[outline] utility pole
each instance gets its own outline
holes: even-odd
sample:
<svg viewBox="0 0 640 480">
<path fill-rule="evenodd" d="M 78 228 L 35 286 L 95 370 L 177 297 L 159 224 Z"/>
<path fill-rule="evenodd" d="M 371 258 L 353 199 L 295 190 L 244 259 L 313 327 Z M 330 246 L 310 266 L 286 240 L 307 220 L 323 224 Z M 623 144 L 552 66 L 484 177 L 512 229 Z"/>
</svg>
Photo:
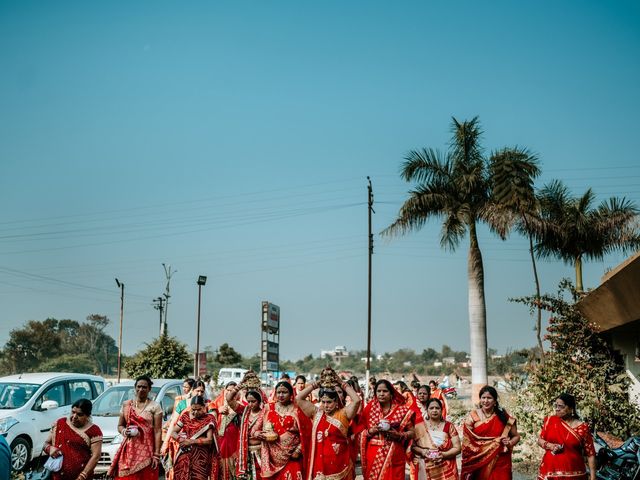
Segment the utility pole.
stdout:
<svg viewBox="0 0 640 480">
<path fill-rule="evenodd" d="M 119 337 L 118 351 L 117 372 L 117 383 L 120 384 L 121 374 L 121 368 L 122 346 L 123 318 L 124 292 L 124 283 L 119 281 L 117 278 L 115 279 L 117 286 L 121 292 L 120 298 L 121 302 L 120 309 L 120 314 Z"/>
<path fill-rule="evenodd" d="M 375 213 L 373 206 L 374 201 L 372 185 L 369 175 L 367 176 L 368 184 L 367 188 L 368 192 L 368 300 L 367 343 L 366 370 L 365 380 L 366 384 L 366 392 L 368 393 L 370 374 L 371 352 L 371 325 L 372 303 L 372 258 L 374 246 L 372 228 L 372 213 Z"/>
<path fill-rule="evenodd" d="M 177 272 L 177 270 L 171 270 L 171 266 L 164 263 L 162 263 L 165 272 L 166 280 L 167 280 L 164 296 L 166 301 L 165 305 L 164 314 L 164 322 L 161 322 L 160 335 L 161 335 L 167 332 L 167 327 L 168 309 L 170 294 L 170 281 L 173 274 Z"/>
<path fill-rule="evenodd" d="M 159 310 L 159 317 L 160 315 L 159 324 L 159 334 L 161 337 L 164 331 L 163 327 L 163 311 L 166 307 L 165 306 L 165 300 L 166 299 L 161 296 L 156 298 L 152 300 L 152 302 L 154 309 Z"/>
</svg>

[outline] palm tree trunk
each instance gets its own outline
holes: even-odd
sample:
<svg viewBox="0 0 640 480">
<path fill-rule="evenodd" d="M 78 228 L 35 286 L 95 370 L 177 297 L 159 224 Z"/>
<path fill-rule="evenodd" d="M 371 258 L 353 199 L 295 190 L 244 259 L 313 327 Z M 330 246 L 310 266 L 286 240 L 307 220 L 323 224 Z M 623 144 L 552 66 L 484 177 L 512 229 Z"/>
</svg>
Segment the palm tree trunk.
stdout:
<svg viewBox="0 0 640 480">
<path fill-rule="evenodd" d="M 581 256 L 577 256 L 575 260 L 576 285 L 576 291 L 582 293 L 583 291 L 583 284 L 582 265 Z"/>
<path fill-rule="evenodd" d="M 540 353 L 540 359 L 542 364 L 544 364 L 544 351 L 541 332 L 541 323 L 542 311 L 540 301 L 541 296 L 539 279 L 535 260 L 533 238 L 531 234 L 529 234 L 529 249 L 532 262 L 533 271 L 536 289 L 536 304 L 537 308 L 536 331 L 538 346 Z M 528 228 L 525 219 L 525 227 Z"/>
<path fill-rule="evenodd" d="M 475 221 L 472 221 L 469 228 L 470 240 L 470 246 L 468 258 L 468 290 L 470 333 L 470 349 L 472 368 L 472 401 L 477 401 L 480 389 L 487 384 L 487 347 L 486 324 L 486 308 L 484 290 L 484 272 L 481 252 L 478 243 Z"/>
</svg>

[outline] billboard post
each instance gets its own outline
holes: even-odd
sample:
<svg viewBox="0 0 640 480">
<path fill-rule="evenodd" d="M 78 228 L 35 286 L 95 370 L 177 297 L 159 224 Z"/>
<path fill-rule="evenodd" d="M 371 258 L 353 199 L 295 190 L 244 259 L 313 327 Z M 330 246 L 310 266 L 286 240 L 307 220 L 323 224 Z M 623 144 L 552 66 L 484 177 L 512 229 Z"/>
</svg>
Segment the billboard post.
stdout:
<svg viewBox="0 0 640 480">
<path fill-rule="evenodd" d="M 262 301 L 261 329 L 261 367 L 260 365 L 261 374 L 268 376 L 270 372 L 279 372 L 280 314 L 280 308 L 276 305 L 266 301 Z"/>
</svg>

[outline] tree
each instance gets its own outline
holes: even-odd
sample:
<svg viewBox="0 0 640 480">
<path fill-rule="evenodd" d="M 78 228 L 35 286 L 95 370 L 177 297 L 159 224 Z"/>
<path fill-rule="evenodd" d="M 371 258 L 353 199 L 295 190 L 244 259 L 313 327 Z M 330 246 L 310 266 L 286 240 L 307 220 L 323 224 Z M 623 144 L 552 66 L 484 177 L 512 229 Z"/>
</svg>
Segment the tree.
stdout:
<svg viewBox="0 0 640 480">
<path fill-rule="evenodd" d="M 38 370 L 45 372 L 68 372 L 94 374 L 96 373 L 95 363 L 89 355 L 80 353 L 75 355 L 65 354 L 57 356 L 46 361 L 39 365 Z"/>
<path fill-rule="evenodd" d="M 104 328 L 108 325 L 109 321 L 107 317 L 93 314 L 87 317 L 87 323 L 80 323 L 74 320 L 66 319 L 58 320 L 51 318 L 41 321 L 30 321 L 21 329 L 13 330 L 3 352 L 2 370 L 13 373 L 32 371 L 51 371 L 58 356 L 64 356 L 69 362 L 64 370 L 81 373 L 86 372 L 108 374 L 115 364 L 117 350 L 114 339 L 104 332 Z M 88 358 L 92 366 L 86 363 Z M 68 360 L 78 356 L 76 360 Z"/>
<path fill-rule="evenodd" d="M 50 318 L 43 321 L 29 321 L 24 328 L 12 330 L 3 350 L 4 364 L 4 369 L 11 373 L 16 373 L 36 371 L 41 363 L 60 354 L 61 341 L 58 331 L 59 320 Z"/>
<path fill-rule="evenodd" d="M 192 358 L 184 344 L 179 341 L 174 337 L 170 337 L 165 333 L 146 346 L 146 348 L 140 351 L 131 359 L 125 362 L 124 367 L 130 377 L 133 378 L 143 374 L 147 374 L 153 378 L 183 378 L 191 372 L 192 366 Z"/>
<path fill-rule="evenodd" d="M 223 343 L 219 348 L 216 357 L 216 362 L 226 366 L 238 364 L 242 361 L 242 355 L 236 351 L 233 347 L 229 346 L 228 343 Z"/>
<path fill-rule="evenodd" d="M 473 395 L 476 395 L 480 388 L 487 383 L 487 358 L 486 309 L 484 289 L 484 270 L 477 232 L 478 223 L 484 222 L 497 234 L 501 226 L 497 208 L 491 197 L 491 188 L 488 167 L 480 141 L 482 133 L 478 116 L 469 121 L 460 122 L 453 117 L 451 126 L 452 137 L 446 154 L 434 149 L 410 150 L 401 169 L 401 176 L 408 182 L 416 182 L 399 212 L 398 217 L 382 234 L 391 237 L 419 230 L 433 217 L 443 219 L 440 240 L 441 246 L 446 249 L 455 250 L 464 236 L 469 234 L 468 269 L 468 303 L 472 368 Z"/>
<path fill-rule="evenodd" d="M 640 247 L 640 238 L 637 225 L 638 210 L 634 203 L 624 198 L 613 197 L 594 208 L 595 194 L 590 188 L 580 197 L 572 197 L 567 187 L 560 181 L 556 180 L 545 186 L 539 193 L 540 209 L 544 229 L 537 237 L 536 252 L 543 258 L 553 257 L 575 266 L 576 291 L 583 292 L 582 262 L 584 258 L 591 260 L 601 260 L 606 254 L 616 251 L 626 252 Z"/>
<path fill-rule="evenodd" d="M 539 208 L 534 186 L 534 179 L 539 176 L 538 158 L 528 150 L 524 148 L 516 147 L 512 148 L 505 148 L 494 153 L 490 159 L 490 170 L 493 186 L 493 197 L 501 209 L 505 209 L 507 213 L 514 217 L 513 221 L 505 223 L 506 230 L 502 234 L 506 234 L 512 225 L 516 226 L 517 230 L 528 238 L 530 255 L 532 266 L 537 297 L 540 297 L 541 292 L 534 251 L 534 234 L 541 231 L 538 213 Z M 542 325 L 542 311 L 539 305 L 537 309 L 536 328 L 537 340 L 541 359 L 544 359 L 544 350 L 541 331 Z M 502 215 L 502 219 L 509 219 L 510 215 Z"/>
</svg>

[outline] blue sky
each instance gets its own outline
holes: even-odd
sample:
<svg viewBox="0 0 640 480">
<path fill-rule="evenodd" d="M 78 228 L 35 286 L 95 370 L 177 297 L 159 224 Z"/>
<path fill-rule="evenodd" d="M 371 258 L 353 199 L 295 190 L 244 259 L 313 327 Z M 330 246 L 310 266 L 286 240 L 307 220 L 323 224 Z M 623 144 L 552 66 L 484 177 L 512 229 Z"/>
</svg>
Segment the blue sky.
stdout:
<svg viewBox="0 0 640 480">
<path fill-rule="evenodd" d="M 203 290 L 201 346 L 228 342 L 246 355 L 259 349 L 259 302 L 270 300 L 282 307 L 282 357 L 295 358 L 339 345 L 360 350 L 366 343 L 367 254 L 366 175 L 372 176 L 376 202 L 375 232 L 390 224 L 410 187 L 398 178 L 399 165 L 409 148 L 446 147 L 451 116 L 462 119 L 480 115 L 487 152 L 508 145 L 524 145 L 539 154 L 543 170 L 539 185 L 553 178 L 564 179 L 577 195 L 592 186 L 600 199 L 616 194 L 640 202 L 637 120 L 640 102 L 640 8 L 636 2 L 304 2 L 0 2 L 0 8 L 0 251 L 0 343 L 27 320 L 50 317 L 81 320 L 93 312 L 110 316 L 114 338 L 119 314 L 119 295 L 114 276 L 126 284 L 124 350 L 131 354 L 157 334 L 157 314 L 150 302 L 164 291 L 163 261 L 178 270 L 172 280 L 169 332 L 194 345 L 198 274 L 210 277 Z M 374 264 L 373 349 L 380 352 L 404 347 L 468 349 L 466 242 L 453 254 L 438 248 L 439 223 L 433 221 L 419 233 L 389 242 L 376 240 Z M 503 243 L 482 230 L 481 247 L 485 258 L 489 345 L 500 350 L 534 345 L 533 321 L 525 309 L 506 300 L 533 292 L 525 240 L 515 237 Z M 543 290 L 552 291 L 563 276 L 573 276 L 572 268 L 552 260 L 540 263 Z M 596 287 L 605 271 L 625 259 L 622 254 L 585 265 L 585 286 Z"/>
</svg>

